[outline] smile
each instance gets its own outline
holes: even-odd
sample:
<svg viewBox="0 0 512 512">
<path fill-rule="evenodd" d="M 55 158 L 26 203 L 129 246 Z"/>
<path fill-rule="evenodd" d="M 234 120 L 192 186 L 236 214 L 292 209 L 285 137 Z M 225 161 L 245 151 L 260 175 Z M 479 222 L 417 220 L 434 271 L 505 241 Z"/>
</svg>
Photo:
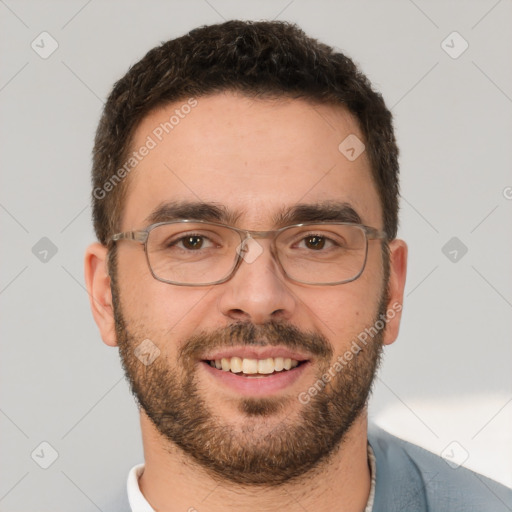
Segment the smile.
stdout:
<svg viewBox="0 0 512 512">
<path fill-rule="evenodd" d="M 288 371 L 298 366 L 300 362 L 294 359 L 281 357 L 270 357 L 263 359 L 257 359 L 234 357 L 207 361 L 211 366 L 219 370 L 241 375 L 263 376 L 281 372 Z"/>
</svg>

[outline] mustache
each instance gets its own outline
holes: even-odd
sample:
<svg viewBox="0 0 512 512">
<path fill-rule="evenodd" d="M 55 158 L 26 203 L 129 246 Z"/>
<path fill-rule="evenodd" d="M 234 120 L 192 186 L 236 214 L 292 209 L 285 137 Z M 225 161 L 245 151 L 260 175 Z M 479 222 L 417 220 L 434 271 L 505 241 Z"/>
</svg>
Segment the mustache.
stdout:
<svg viewBox="0 0 512 512">
<path fill-rule="evenodd" d="M 270 321 L 264 324 L 255 325 L 249 322 L 239 322 L 210 331 L 203 331 L 188 338 L 178 352 L 178 360 L 182 360 L 184 363 L 199 359 L 206 350 L 230 348 L 237 346 L 283 346 L 292 350 L 299 350 L 310 354 L 322 359 L 328 360 L 332 359 L 334 352 L 328 340 L 321 333 L 310 331 L 303 331 L 294 326 L 275 321 Z"/>
</svg>

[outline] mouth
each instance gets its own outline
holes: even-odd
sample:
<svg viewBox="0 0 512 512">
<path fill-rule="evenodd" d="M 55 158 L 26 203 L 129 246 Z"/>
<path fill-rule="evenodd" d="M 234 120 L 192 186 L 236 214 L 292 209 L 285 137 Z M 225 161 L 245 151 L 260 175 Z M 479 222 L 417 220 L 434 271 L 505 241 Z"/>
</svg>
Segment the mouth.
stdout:
<svg viewBox="0 0 512 512">
<path fill-rule="evenodd" d="M 264 349 L 245 347 L 210 353 L 200 360 L 202 371 L 209 383 L 214 389 L 218 386 L 222 389 L 238 395 L 256 397 L 266 397 L 276 395 L 286 390 L 290 391 L 301 380 L 302 376 L 312 364 L 312 360 L 308 359 L 306 355 L 290 351 L 284 348 L 268 347 Z"/>
<path fill-rule="evenodd" d="M 229 358 L 225 357 L 216 359 L 202 361 L 208 364 L 213 368 L 239 376 L 252 378 L 261 377 L 265 377 L 289 371 L 307 362 L 307 360 L 299 360 L 286 357 L 270 357 L 262 359 L 247 358 L 243 358 L 235 356 Z"/>
</svg>

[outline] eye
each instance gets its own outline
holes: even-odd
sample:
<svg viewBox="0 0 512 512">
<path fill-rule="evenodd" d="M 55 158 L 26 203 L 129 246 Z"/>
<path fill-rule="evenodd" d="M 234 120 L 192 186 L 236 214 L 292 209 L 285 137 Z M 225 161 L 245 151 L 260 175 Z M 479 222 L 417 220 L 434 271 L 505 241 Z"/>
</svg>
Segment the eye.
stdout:
<svg viewBox="0 0 512 512">
<path fill-rule="evenodd" d="M 174 241 L 169 245 L 173 246 L 177 246 L 184 249 L 192 251 L 196 251 L 198 250 L 212 247 L 213 245 L 210 239 L 202 235 L 190 234 L 189 235 L 183 236 L 178 239 Z"/>
<path fill-rule="evenodd" d="M 298 246 L 301 247 L 301 246 L 314 251 L 320 251 L 324 249 L 332 247 L 337 244 L 334 243 L 333 240 L 325 236 L 316 234 L 310 234 L 300 239 Z"/>
<path fill-rule="evenodd" d="M 326 241 L 325 237 L 323 237 L 316 235 L 312 235 L 314 236 L 309 236 L 305 238 L 304 237 L 304 242 L 307 248 L 315 250 L 319 250 L 324 248 Z"/>
</svg>

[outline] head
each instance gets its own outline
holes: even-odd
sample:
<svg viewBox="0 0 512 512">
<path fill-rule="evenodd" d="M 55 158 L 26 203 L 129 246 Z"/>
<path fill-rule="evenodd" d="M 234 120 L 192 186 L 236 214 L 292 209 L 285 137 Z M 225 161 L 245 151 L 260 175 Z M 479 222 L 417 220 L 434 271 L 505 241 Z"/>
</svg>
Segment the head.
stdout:
<svg viewBox="0 0 512 512">
<path fill-rule="evenodd" d="M 93 166 L 93 216 L 98 242 L 87 249 L 86 276 L 93 312 L 105 343 L 119 347 L 123 366 L 146 423 L 159 437 L 163 449 L 177 448 L 214 476 L 243 484 L 282 483 L 328 462 L 356 423 L 364 421 L 365 408 L 383 346 L 394 341 L 398 334 L 407 256 L 406 244 L 396 238 L 398 218 L 398 154 L 390 114 L 381 97 L 348 57 L 310 38 L 294 25 L 280 22 L 230 22 L 201 28 L 153 49 L 116 84 L 106 104 L 96 135 Z M 184 286 L 155 279 L 141 244 L 125 239 L 111 241 L 116 233 L 143 230 L 153 223 L 174 219 L 200 219 L 260 232 L 306 222 L 328 223 L 344 221 L 370 226 L 387 237 L 368 240 L 364 266 L 358 278 L 342 284 L 310 284 L 292 279 L 277 255 L 272 236 L 258 240 L 228 280 L 215 284 Z M 259 367 L 262 375 L 247 377 L 228 370 L 232 355 L 245 355 L 247 360 L 273 360 Z M 279 371 L 284 356 L 298 366 Z M 211 367 L 209 361 L 223 359 L 224 370 Z"/>
</svg>

